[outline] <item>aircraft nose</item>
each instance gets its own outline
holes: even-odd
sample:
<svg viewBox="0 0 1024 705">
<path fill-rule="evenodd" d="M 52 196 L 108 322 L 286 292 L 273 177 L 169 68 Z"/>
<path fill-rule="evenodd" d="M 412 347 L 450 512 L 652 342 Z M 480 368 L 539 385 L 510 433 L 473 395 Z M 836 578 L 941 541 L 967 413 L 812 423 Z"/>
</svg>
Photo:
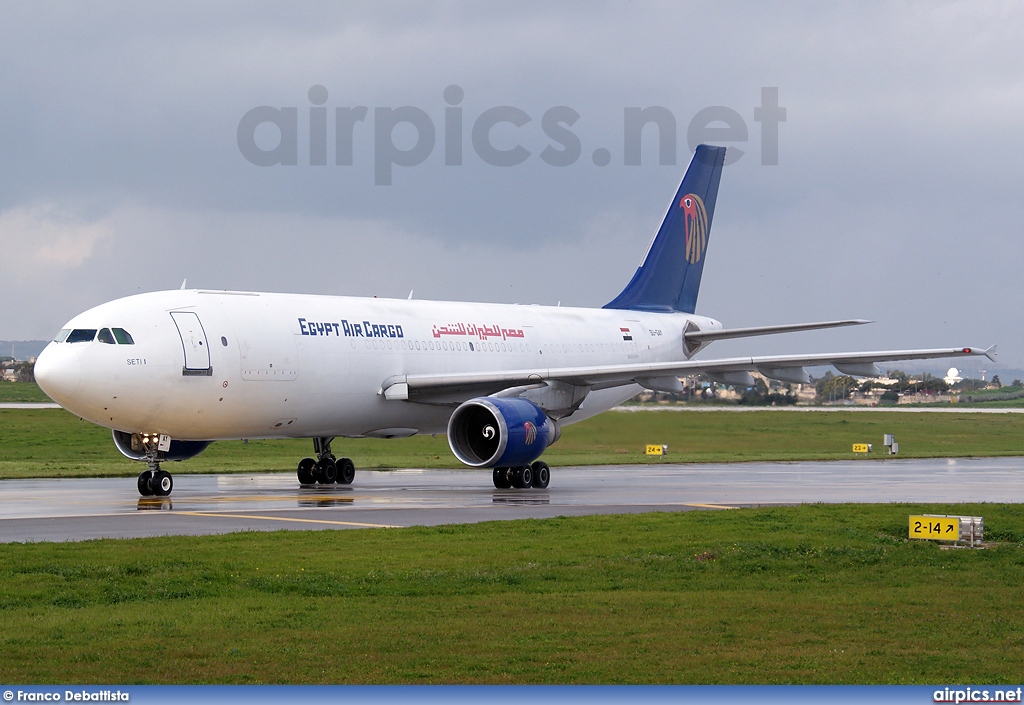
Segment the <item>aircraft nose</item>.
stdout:
<svg viewBox="0 0 1024 705">
<path fill-rule="evenodd" d="M 81 374 L 80 362 L 76 351 L 67 344 L 50 343 L 42 352 L 37 359 L 34 368 L 35 379 L 40 388 L 54 401 L 61 403 L 75 393 L 79 385 Z"/>
</svg>

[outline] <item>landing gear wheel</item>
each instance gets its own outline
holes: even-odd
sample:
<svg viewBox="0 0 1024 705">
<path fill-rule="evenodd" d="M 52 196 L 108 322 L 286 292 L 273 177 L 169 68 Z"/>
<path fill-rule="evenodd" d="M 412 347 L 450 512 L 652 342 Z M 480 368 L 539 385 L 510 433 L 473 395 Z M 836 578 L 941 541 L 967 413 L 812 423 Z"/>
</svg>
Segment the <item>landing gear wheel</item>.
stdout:
<svg viewBox="0 0 1024 705">
<path fill-rule="evenodd" d="M 544 461 L 537 461 L 532 464 L 531 468 L 533 473 L 532 483 L 532 487 L 540 489 L 547 489 L 550 479 L 550 468 Z"/>
<path fill-rule="evenodd" d="M 337 468 L 337 483 L 347 485 L 352 483 L 354 479 L 356 471 L 353 461 L 348 458 L 342 458 L 336 462 Z"/>
<path fill-rule="evenodd" d="M 511 488 L 512 484 L 510 469 L 503 467 L 498 467 L 493 469 L 492 478 L 494 486 L 499 489 L 506 489 Z"/>
<path fill-rule="evenodd" d="M 155 472 L 150 483 L 153 495 L 164 497 L 170 495 L 173 488 L 173 480 L 171 474 L 162 470 Z"/>
<path fill-rule="evenodd" d="M 297 477 L 300 484 L 305 485 L 315 484 L 316 480 L 315 471 L 316 461 L 312 458 L 308 457 L 302 459 L 298 464 L 297 473 Z"/>
<path fill-rule="evenodd" d="M 521 466 L 514 469 L 512 473 L 512 482 L 513 486 L 519 489 L 524 489 L 529 487 L 532 485 L 533 477 L 533 472 L 531 466 Z"/>
<path fill-rule="evenodd" d="M 333 484 L 337 481 L 338 473 L 338 469 L 335 460 L 329 457 L 326 457 L 316 462 L 315 473 L 318 484 Z"/>
<path fill-rule="evenodd" d="M 152 496 L 154 493 L 150 484 L 152 476 L 151 470 L 145 470 L 138 476 L 138 490 L 141 496 Z"/>
</svg>

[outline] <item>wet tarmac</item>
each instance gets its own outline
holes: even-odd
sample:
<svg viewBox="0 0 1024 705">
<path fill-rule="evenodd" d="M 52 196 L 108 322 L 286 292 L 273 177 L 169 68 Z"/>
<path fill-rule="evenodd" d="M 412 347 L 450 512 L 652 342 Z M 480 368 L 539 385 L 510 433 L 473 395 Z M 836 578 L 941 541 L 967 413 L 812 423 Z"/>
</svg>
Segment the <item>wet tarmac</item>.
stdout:
<svg viewBox="0 0 1024 705">
<path fill-rule="evenodd" d="M 167 498 L 139 498 L 133 478 L 0 481 L 0 541 L 70 541 L 104 537 L 134 537 L 212 534 L 253 530 L 374 528 L 578 515 L 672 511 L 818 502 L 1024 502 L 1024 458 L 982 459 L 880 460 L 825 462 L 643 465 L 553 468 L 551 484 L 547 490 L 497 490 L 492 485 L 489 471 L 453 470 L 359 471 L 353 485 L 300 487 L 292 474 L 222 475 L 176 475 L 173 494 Z"/>
</svg>

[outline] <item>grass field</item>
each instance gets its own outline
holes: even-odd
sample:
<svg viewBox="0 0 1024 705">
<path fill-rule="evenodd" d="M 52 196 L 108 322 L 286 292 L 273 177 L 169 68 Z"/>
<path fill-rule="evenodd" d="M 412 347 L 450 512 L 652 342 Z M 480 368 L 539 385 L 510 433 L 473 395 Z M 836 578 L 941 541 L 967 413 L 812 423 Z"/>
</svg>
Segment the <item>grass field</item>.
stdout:
<svg viewBox="0 0 1024 705">
<path fill-rule="evenodd" d="M 1020 680 L 1024 650 L 1024 506 L 809 505 L 783 508 L 571 518 L 390 530 L 256 533 L 56 544 L 0 544 L 0 683 L 1012 683 Z M 896 433 L 902 457 L 1024 455 L 1024 416 L 1009 414 L 796 413 L 766 412 L 610 413 L 564 429 L 563 438 L 544 455 L 552 465 L 651 462 L 641 454 L 646 443 L 669 444 L 668 462 L 853 458 L 851 443 L 870 442 L 880 451 L 882 433 Z M 71 475 L 133 475 L 140 469 L 115 451 L 108 432 L 60 410 L 0 410 L 0 478 Z M 197 458 L 171 467 L 176 472 L 288 471 L 311 449 L 309 441 L 218 442 Z M 336 441 L 361 467 L 455 467 L 443 437 L 396 440 Z M 989 549 L 944 551 L 932 543 L 905 540 L 910 513 L 984 515 Z"/>
<path fill-rule="evenodd" d="M 900 457 L 920 457 L 1024 455 L 1024 414 L 928 414 L 841 412 L 818 413 L 767 411 L 749 412 L 610 412 L 581 423 L 565 427 L 561 439 L 543 456 L 552 466 L 649 462 L 700 462 L 882 458 L 882 434 L 893 433 L 900 445 Z M 139 472 L 139 465 L 123 458 L 114 448 L 109 431 L 78 419 L 63 410 L 18 410 L 0 410 L 0 478 L 75 476 L 127 476 Z M 217 442 L 196 458 L 169 466 L 176 473 L 292 471 L 300 458 L 312 453 L 309 440 L 283 440 L 279 441 Z M 451 454 L 444 437 L 421 436 L 397 440 L 337 440 L 334 445 L 335 453 L 352 457 L 358 468 L 410 467 L 461 467 Z M 642 454 L 646 443 L 669 445 L 669 454 L 665 460 L 648 459 Z M 852 443 L 874 443 L 875 451 L 871 456 L 854 456 Z"/>
<path fill-rule="evenodd" d="M 813 505 L 784 508 L 573 518 L 410 529 L 263 533 L 56 544 L 0 545 L 0 683 L 1011 683 L 1020 682 L 1024 650 L 1024 509 L 1018 506 Z M 921 512 L 983 514 L 988 536 L 1001 542 L 987 550 L 942 551 L 935 543 L 906 541 L 907 515 Z"/>
<path fill-rule="evenodd" d="M 51 402 L 52 400 L 33 382 L 0 382 L 0 403 L 5 402 Z"/>
</svg>

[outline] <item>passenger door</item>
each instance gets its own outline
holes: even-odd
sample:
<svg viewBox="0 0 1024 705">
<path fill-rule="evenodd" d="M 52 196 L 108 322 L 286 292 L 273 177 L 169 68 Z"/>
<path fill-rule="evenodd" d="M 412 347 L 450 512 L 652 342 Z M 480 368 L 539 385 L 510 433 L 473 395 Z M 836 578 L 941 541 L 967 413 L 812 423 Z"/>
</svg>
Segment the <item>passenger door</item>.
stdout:
<svg viewBox="0 0 1024 705">
<path fill-rule="evenodd" d="M 212 368 L 209 347 L 205 332 L 197 314 L 193 312 L 183 312 L 177 311 L 170 313 L 180 336 L 184 353 L 184 363 L 182 375 L 187 376 L 212 376 Z"/>
</svg>

